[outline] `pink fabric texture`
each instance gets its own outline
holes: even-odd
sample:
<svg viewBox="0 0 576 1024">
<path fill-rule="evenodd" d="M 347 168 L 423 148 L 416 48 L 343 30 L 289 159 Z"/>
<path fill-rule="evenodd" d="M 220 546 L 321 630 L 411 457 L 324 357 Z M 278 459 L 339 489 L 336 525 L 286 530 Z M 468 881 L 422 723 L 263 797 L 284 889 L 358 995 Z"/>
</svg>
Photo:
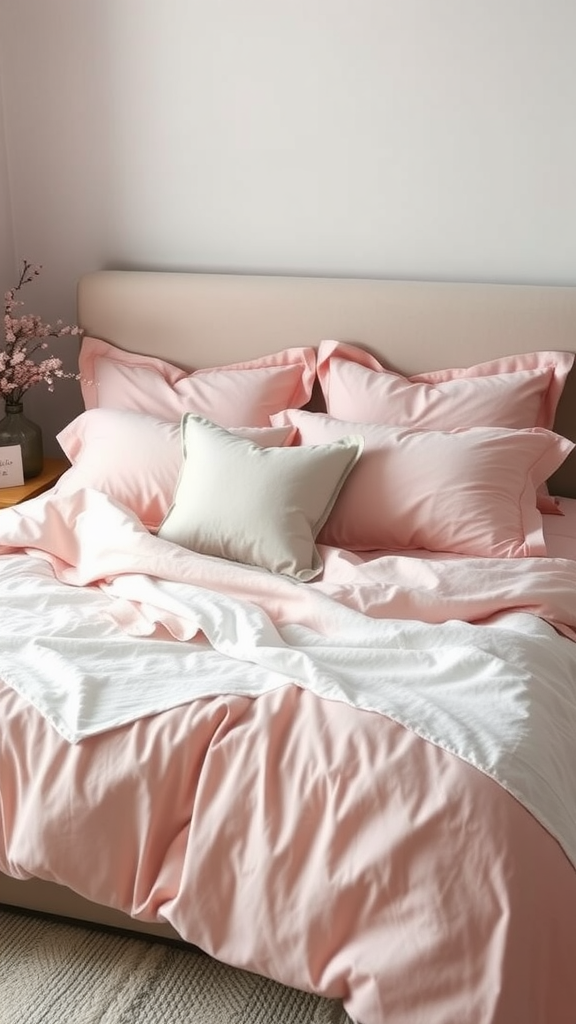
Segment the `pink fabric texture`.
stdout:
<svg viewBox="0 0 576 1024">
<path fill-rule="evenodd" d="M 338 418 L 422 429 L 449 430 L 473 426 L 516 428 L 542 427 L 553 429 L 556 410 L 568 373 L 574 361 L 574 354 L 567 352 L 538 352 L 505 357 L 471 367 L 440 370 L 407 377 L 386 368 L 367 352 L 356 346 L 333 341 L 323 341 L 319 347 L 317 371 L 328 413 Z"/>
<path fill-rule="evenodd" d="M 559 515 L 555 516 L 545 516 L 543 521 L 546 545 L 549 557 L 567 558 L 576 561 L 576 498 L 557 498 Z"/>
<path fill-rule="evenodd" d="M 134 516 L 97 491 L 80 491 L 64 496 L 50 491 L 24 504 L 1 510 L 0 555 L 21 552 L 37 553 L 50 563 L 58 580 L 77 588 L 135 575 L 189 583 L 250 602 L 263 609 L 279 626 L 296 621 L 329 636 L 334 631 L 334 601 L 372 618 L 415 619 L 433 624 L 455 619 L 478 623 L 504 611 L 523 610 L 540 617 L 571 638 L 576 640 L 576 614 L 574 565 L 571 561 L 557 562 L 549 558 L 492 560 L 488 568 L 484 558 L 409 557 L 400 553 L 374 560 L 336 548 L 324 548 L 325 567 L 322 578 L 299 586 L 281 575 L 259 571 L 223 559 L 209 558 L 151 535 Z M 190 639 L 188 619 L 169 615 L 161 620 L 173 637 Z M 134 603 L 129 616 L 136 615 L 137 633 L 153 632 L 155 619 L 139 618 Z M 317 602 L 318 592 L 330 597 L 329 603 Z M 160 610 L 160 595 L 156 596 L 153 607 Z"/>
<path fill-rule="evenodd" d="M 383 715 L 320 698 L 292 683 L 255 698 L 225 695 L 195 700 L 71 746 L 9 686 L 0 683 L 0 822 L 0 871 L 17 878 L 39 877 L 65 885 L 81 895 L 147 921 L 168 921 L 183 938 L 227 963 L 342 1001 L 352 1018 L 365 1024 L 512 1024 L 572 1024 L 575 1003 L 576 873 L 558 843 L 518 801 L 481 771 Z M 64 497 L 50 494 L 1 512 L 3 551 L 43 551 L 58 579 L 77 587 L 138 574 L 145 597 L 149 578 L 181 580 L 248 599 L 266 610 L 274 621 L 299 622 L 322 630 L 328 644 L 335 629 L 333 599 L 368 615 L 438 622 L 457 617 L 480 622 L 506 609 L 525 610 L 575 629 L 574 564 L 539 559 L 493 562 L 455 558 L 436 562 L 397 556 L 370 563 L 335 549 L 327 552 L 325 579 L 305 586 L 217 559 L 207 559 L 150 536 L 135 519 L 94 491 Z M 161 607 L 154 601 L 153 624 Z"/>
<path fill-rule="evenodd" d="M 185 412 L 193 412 L 226 427 L 251 426 L 269 426 L 269 415 L 289 406 L 301 407 L 310 399 L 315 376 L 315 351 L 311 348 L 291 348 L 259 359 L 189 372 L 160 359 L 125 352 L 99 339 L 84 337 L 79 358 L 82 392 L 86 409 L 101 407 L 123 409 L 146 413 L 165 420 L 179 420 Z"/>
<path fill-rule="evenodd" d="M 352 1018 L 365 1024 L 512 1024 L 573 1024 L 576 984 L 574 968 L 576 873 L 556 842 L 516 800 L 480 772 L 382 716 L 324 700 L 293 685 L 255 699 L 232 697 L 198 700 L 71 747 L 16 692 L 0 683 L 0 717 L 4 724 L 0 754 L 0 870 L 17 878 L 38 877 L 69 886 L 79 894 L 147 921 L 168 921 L 183 938 L 227 963 L 342 1001 Z"/>
<path fill-rule="evenodd" d="M 156 530 L 167 513 L 173 498 L 182 463 L 181 427 L 179 422 L 168 422 L 146 414 L 125 410 L 97 408 L 84 412 L 62 430 L 57 438 L 64 453 L 73 465 L 55 486 L 60 494 L 70 494 L 82 488 L 93 488 L 106 494 L 133 511 L 148 529 Z M 289 443 L 295 433 L 295 427 L 230 427 L 230 432 L 265 447 L 281 446 Z"/>
<path fill-rule="evenodd" d="M 546 554 L 541 515 L 536 505 L 536 491 L 540 484 L 555 471 L 574 447 L 570 441 L 544 429 L 514 430 L 483 428 L 450 431 L 412 430 L 336 419 L 329 415 L 289 409 L 271 419 L 275 425 L 296 425 L 302 445 L 326 443 L 349 433 L 364 435 L 365 451 L 345 484 L 333 510 L 318 539 L 322 543 L 353 550 L 403 550 L 420 549 L 478 556 L 514 558 Z"/>
<path fill-rule="evenodd" d="M 372 355 L 357 346 L 334 341 L 322 341 L 318 353 L 317 374 L 329 413 L 338 418 L 425 429 L 451 430 L 463 427 L 484 426 L 519 428 L 538 426 L 553 429 L 556 410 L 566 379 L 574 360 L 574 353 L 545 351 L 508 356 L 466 368 L 450 368 L 406 377 L 381 365 Z M 558 509 L 543 483 L 538 498 L 540 511 L 558 515 Z"/>
</svg>

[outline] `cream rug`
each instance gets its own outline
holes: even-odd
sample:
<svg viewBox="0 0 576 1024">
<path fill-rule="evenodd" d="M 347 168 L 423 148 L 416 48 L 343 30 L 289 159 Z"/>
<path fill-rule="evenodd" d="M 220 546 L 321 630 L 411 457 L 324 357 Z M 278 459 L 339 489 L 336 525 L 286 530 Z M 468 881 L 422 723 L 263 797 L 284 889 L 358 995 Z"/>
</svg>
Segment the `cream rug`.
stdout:
<svg viewBox="0 0 576 1024">
<path fill-rule="evenodd" d="M 170 945 L 0 910 L 0 1024 L 205 1024 L 351 1024 L 340 1004 L 285 987 L 249 973 L 222 966 L 205 955 Z"/>
</svg>

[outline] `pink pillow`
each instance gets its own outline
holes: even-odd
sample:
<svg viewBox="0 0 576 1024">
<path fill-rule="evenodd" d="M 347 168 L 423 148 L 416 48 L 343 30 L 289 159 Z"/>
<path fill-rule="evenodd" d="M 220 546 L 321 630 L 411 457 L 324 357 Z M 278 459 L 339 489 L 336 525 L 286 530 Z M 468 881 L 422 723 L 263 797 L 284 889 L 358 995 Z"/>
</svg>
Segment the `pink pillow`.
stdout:
<svg viewBox="0 0 576 1024">
<path fill-rule="evenodd" d="M 349 550 L 409 550 L 420 549 L 473 556 L 504 557 L 542 556 L 546 554 L 541 517 L 536 505 L 536 489 L 564 460 L 575 445 L 566 439 L 543 428 L 516 430 L 478 427 L 449 432 L 415 430 L 339 420 L 322 413 L 288 410 L 271 418 L 275 425 L 296 425 L 303 445 L 324 444 L 351 433 L 365 436 L 364 453 L 344 485 L 332 512 L 317 541 Z"/>
<path fill-rule="evenodd" d="M 525 428 L 537 426 L 553 429 L 557 406 L 574 359 L 574 353 L 545 351 L 508 356 L 466 368 L 439 370 L 407 377 L 385 368 L 371 355 L 357 346 L 333 341 L 322 341 L 318 351 L 317 372 L 328 413 L 338 418 L 424 429 L 447 430 L 478 426 Z M 542 512 L 557 513 L 556 503 L 542 484 L 537 502 Z"/>
<path fill-rule="evenodd" d="M 556 410 L 568 373 L 574 361 L 574 354 L 569 352 L 538 352 L 505 357 L 467 368 L 439 370 L 407 377 L 385 368 L 370 354 L 356 346 L 332 341 L 322 341 L 318 351 L 317 372 L 329 415 L 343 419 L 445 431 L 474 426 L 515 428 L 542 427 L 553 429 Z"/>
<path fill-rule="evenodd" d="M 269 426 L 269 415 L 288 407 L 299 407 L 309 400 L 314 382 L 315 368 L 315 351 L 311 348 L 293 348 L 249 361 L 208 369 L 201 369 L 191 373 L 160 359 L 123 351 L 99 339 L 84 337 L 79 358 L 82 392 L 86 409 L 100 407 L 138 411 L 166 420 L 179 421 L 186 411 L 201 415 L 224 427 L 239 426 Z"/>
<path fill-rule="evenodd" d="M 72 466 L 60 479 L 54 490 L 67 495 L 84 487 L 102 491 L 134 512 L 148 529 L 157 530 L 172 502 L 182 462 L 181 430 L 180 423 L 162 421 L 155 417 L 127 410 L 93 409 L 81 414 L 58 434 L 57 438 Z M 279 447 L 290 443 L 295 434 L 295 428 L 288 427 L 251 427 L 231 428 L 231 433 L 248 439 L 264 447 Z"/>
</svg>

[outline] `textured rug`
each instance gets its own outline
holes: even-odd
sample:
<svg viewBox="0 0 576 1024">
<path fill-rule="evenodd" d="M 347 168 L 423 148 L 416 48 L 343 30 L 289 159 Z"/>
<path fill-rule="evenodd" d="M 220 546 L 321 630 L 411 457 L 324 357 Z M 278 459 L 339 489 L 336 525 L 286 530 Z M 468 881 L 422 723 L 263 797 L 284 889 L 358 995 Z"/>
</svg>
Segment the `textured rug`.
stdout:
<svg viewBox="0 0 576 1024">
<path fill-rule="evenodd" d="M 222 966 L 201 953 L 171 945 L 15 913 L 1 911 L 0 916 L 0 1024 L 205 1024 L 351 1024 L 340 1004 L 291 989 L 249 973 Z"/>
</svg>

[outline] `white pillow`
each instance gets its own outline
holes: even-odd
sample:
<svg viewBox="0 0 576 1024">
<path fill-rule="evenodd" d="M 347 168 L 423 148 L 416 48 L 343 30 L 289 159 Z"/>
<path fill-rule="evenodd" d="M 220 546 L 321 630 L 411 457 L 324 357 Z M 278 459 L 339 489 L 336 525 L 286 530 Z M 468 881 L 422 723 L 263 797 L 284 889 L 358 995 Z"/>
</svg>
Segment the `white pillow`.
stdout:
<svg viewBox="0 0 576 1024">
<path fill-rule="evenodd" d="M 182 420 L 183 463 L 173 502 L 158 532 L 158 536 L 198 552 L 256 566 L 303 581 L 309 581 L 321 573 L 323 564 L 315 543 L 315 538 L 330 514 L 341 488 L 363 451 L 363 437 L 350 435 L 331 443 L 299 448 L 263 448 L 193 414 L 186 414 Z"/>
</svg>

